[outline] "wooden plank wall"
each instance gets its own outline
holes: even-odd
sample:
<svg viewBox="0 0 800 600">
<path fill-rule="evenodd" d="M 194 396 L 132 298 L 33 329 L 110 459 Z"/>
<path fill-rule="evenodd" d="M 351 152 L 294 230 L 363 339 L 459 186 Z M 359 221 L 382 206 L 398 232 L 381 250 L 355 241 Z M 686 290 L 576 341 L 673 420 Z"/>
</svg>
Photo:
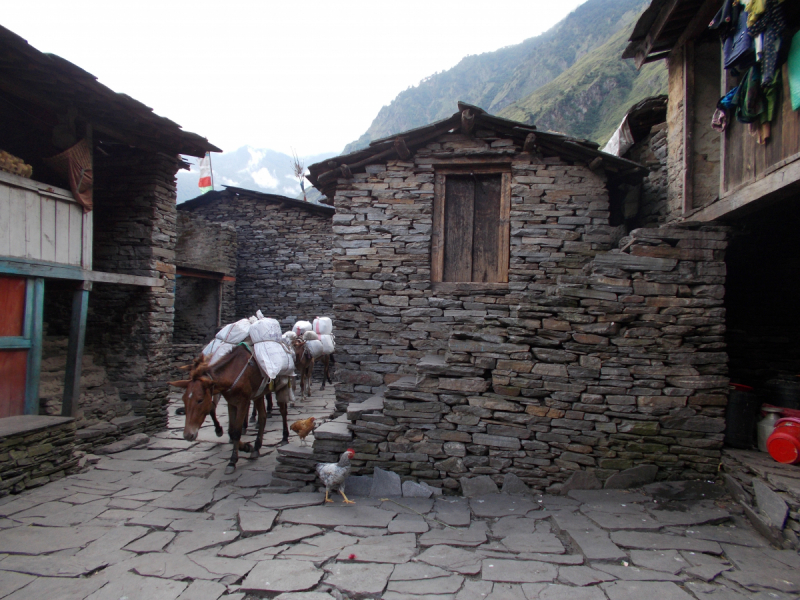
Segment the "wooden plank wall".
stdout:
<svg viewBox="0 0 800 600">
<path fill-rule="evenodd" d="M 750 125 L 738 122 L 733 115 L 725 135 L 725 154 L 722 193 L 727 194 L 762 177 L 780 166 L 800 157 L 800 111 L 793 111 L 789 94 L 787 65 L 783 65 L 783 81 L 781 96 L 776 107 L 776 114 L 771 126 L 771 137 L 765 145 L 758 144 L 756 136 L 752 135 Z M 728 80 L 728 89 L 732 88 L 737 82 Z"/>
<path fill-rule="evenodd" d="M 0 180 L 0 256 L 31 259 L 91 268 L 91 252 L 92 224 L 91 213 L 85 216 L 82 207 L 71 199 L 55 194 L 42 193 L 34 189 L 6 184 Z"/>
</svg>

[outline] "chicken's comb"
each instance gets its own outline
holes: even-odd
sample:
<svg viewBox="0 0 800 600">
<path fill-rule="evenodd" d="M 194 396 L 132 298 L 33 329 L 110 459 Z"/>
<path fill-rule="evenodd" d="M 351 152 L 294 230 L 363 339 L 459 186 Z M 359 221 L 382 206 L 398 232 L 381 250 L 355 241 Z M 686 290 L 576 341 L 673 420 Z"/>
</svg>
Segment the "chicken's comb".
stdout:
<svg viewBox="0 0 800 600">
<path fill-rule="evenodd" d="M 349 453 L 355 454 L 355 451 L 351 448 L 349 448 L 345 451 Z"/>
</svg>

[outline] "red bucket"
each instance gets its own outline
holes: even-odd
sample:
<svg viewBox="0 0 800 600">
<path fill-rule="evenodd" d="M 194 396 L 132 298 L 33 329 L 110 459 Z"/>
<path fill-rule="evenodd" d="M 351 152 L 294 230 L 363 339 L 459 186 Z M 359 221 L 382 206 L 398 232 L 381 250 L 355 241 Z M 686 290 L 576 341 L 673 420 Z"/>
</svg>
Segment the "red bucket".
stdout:
<svg viewBox="0 0 800 600">
<path fill-rule="evenodd" d="M 773 459 L 780 463 L 787 464 L 795 464 L 800 462 L 800 418 L 793 417 L 779 419 L 776 423 L 773 432 L 767 440 L 767 448 Z"/>
</svg>

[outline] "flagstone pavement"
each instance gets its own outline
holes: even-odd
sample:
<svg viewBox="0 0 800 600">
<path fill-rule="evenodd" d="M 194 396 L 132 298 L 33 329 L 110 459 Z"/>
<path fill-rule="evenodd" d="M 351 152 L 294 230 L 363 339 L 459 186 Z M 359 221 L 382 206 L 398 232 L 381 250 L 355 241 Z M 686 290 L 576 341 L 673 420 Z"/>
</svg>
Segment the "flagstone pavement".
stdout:
<svg viewBox="0 0 800 600">
<path fill-rule="evenodd" d="M 711 482 L 655 484 L 638 491 L 571 491 L 568 496 L 511 496 L 495 494 L 469 499 L 457 497 L 383 499 L 358 497 L 355 505 L 323 504 L 323 495 L 315 492 L 276 493 L 268 487 L 280 438 L 280 417 L 269 420 L 262 457 L 252 462 L 243 457 L 234 475 L 223 475 L 231 446 L 207 424 L 196 443 L 185 442 L 181 437 L 182 419 L 172 416 L 169 430 L 151 436 L 148 444 L 103 457 L 87 471 L 0 501 L 0 598 L 12 600 L 196 600 L 276 598 L 283 600 L 322 600 L 356 598 L 467 600 L 781 600 L 800 597 L 800 554 L 772 547 L 751 528 L 738 506 Z M 333 407 L 333 388 L 320 392 L 316 383 L 311 400 L 295 402 L 289 418 L 328 417 Z"/>
</svg>

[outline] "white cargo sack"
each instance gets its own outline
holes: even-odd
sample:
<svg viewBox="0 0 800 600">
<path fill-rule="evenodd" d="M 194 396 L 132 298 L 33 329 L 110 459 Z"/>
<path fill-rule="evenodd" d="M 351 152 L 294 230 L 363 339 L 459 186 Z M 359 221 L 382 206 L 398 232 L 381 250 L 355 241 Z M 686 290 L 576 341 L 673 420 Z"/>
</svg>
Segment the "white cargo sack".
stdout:
<svg viewBox="0 0 800 600">
<path fill-rule="evenodd" d="M 264 341 L 254 344 L 254 351 L 257 362 L 262 372 L 266 374 L 271 380 L 281 376 L 294 376 L 294 360 L 290 349 L 283 342 L 271 341 Z"/>
<path fill-rule="evenodd" d="M 242 319 L 234 323 L 226 325 L 216 334 L 214 339 L 202 350 L 202 354 L 210 358 L 210 364 L 214 364 L 225 355 L 232 351 L 237 344 L 245 340 L 248 336 L 251 325 L 249 319 Z"/>
<path fill-rule="evenodd" d="M 282 338 L 284 342 L 286 344 L 291 346 L 293 342 L 297 339 L 297 335 L 292 331 L 287 331 L 282 334 Z"/>
<path fill-rule="evenodd" d="M 324 350 L 322 342 L 318 340 L 311 340 L 306 342 L 305 344 L 308 349 L 311 355 L 314 359 L 318 359 L 324 354 Z"/>
<path fill-rule="evenodd" d="M 320 341 L 323 347 L 323 353 L 326 355 L 334 354 L 335 348 L 334 335 L 324 334 L 320 336 Z"/>
<path fill-rule="evenodd" d="M 312 331 L 312 324 L 307 321 L 297 321 L 293 326 L 292 330 L 298 337 L 302 337 L 303 333 L 307 331 Z"/>
<path fill-rule="evenodd" d="M 221 342 L 218 340 L 214 340 L 220 343 L 209 356 L 208 364 L 212 365 L 216 364 L 219 360 L 221 358 L 227 354 L 230 354 L 236 346 L 236 344 L 230 344 L 227 342 Z"/>
<path fill-rule="evenodd" d="M 250 327 L 250 334 L 251 340 L 255 343 L 259 343 L 269 341 L 273 341 L 278 342 L 282 341 L 282 337 L 281 328 L 279 322 L 274 319 L 267 318 L 259 320 Z"/>
<path fill-rule="evenodd" d="M 332 334 L 332 320 L 328 317 L 316 317 L 313 323 L 313 331 L 318 335 L 327 335 Z"/>
</svg>

